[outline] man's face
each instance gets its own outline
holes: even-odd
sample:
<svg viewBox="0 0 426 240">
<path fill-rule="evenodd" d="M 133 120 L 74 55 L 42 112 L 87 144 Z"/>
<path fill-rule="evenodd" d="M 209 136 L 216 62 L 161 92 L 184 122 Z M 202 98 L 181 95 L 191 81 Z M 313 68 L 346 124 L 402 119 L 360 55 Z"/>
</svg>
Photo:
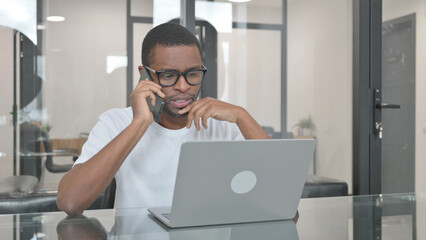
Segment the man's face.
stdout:
<svg viewBox="0 0 426 240">
<path fill-rule="evenodd" d="M 166 70 L 174 70 L 184 72 L 190 69 L 200 69 L 202 64 L 201 56 L 198 49 L 195 45 L 166 47 L 161 45 L 158 45 L 154 48 L 152 62 L 149 67 L 157 71 Z M 187 114 L 182 115 L 177 112 L 196 100 L 197 95 L 201 85 L 191 86 L 185 80 L 183 76 L 180 77 L 175 85 L 168 87 L 162 87 L 162 91 L 166 96 L 164 100 L 165 104 L 164 111 L 171 116 L 176 118 L 185 117 Z M 150 73 L 156 83 L 159 83 L 156 74 Z"/>
</svg>

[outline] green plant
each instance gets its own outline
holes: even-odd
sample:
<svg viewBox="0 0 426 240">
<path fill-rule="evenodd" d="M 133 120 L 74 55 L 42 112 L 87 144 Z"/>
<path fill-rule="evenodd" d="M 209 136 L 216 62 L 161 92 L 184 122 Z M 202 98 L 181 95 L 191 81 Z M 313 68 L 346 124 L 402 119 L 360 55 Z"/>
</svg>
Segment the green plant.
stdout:
<svg viewBox="0 0 426 240">
<path fill-rule="evenodd" d="M 294 126 L 295 127 L 307 129 L 315 130 L 315 125 L 312 118 L 310 114 L 309 113 L 308 117 L 300 119 L 299 120 Z"/>
<path fill-rule="evenodd" d="M 43 125 L 43 128 L 48 132 L 51 130 L 52 126 L 48 123 L 47 123 Z"/>
</svg>

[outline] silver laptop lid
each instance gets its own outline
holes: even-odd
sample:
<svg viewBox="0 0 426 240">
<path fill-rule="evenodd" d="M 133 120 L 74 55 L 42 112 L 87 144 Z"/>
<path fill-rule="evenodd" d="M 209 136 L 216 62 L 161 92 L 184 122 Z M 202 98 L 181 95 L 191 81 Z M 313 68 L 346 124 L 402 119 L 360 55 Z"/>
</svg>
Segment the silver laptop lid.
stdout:
<svg viewBox="0 0 426 240">
<path fill-rule="evenodd" d="M 313 157 L 316 142 L 312 139 L 297 140 L 291 139 L 271 140 L 220 141 L 198 142 L 188 142 L 183 144 L 181 148 L 180 157 L 172 206 L 168 226 L 173 227 L 194 226 L 289 219 L 295 216 L 310 163 Z"/>
</svg>

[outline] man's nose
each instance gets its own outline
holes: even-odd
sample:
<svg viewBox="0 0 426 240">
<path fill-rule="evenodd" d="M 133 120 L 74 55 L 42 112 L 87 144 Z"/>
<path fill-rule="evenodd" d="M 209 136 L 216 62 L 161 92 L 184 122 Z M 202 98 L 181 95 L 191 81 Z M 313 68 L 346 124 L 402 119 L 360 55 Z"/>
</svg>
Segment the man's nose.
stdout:
<svg viewBox="0 0 426 240">
<path fill-rule="evenodd" d="M 190 86 L 186 81 L 183 75 L 182 75 L 180 76 L 179 77 L 177 83 L 174 85 L 175 89 L 182 92 L 186 92 L 190 87 Z"/>
</svg>

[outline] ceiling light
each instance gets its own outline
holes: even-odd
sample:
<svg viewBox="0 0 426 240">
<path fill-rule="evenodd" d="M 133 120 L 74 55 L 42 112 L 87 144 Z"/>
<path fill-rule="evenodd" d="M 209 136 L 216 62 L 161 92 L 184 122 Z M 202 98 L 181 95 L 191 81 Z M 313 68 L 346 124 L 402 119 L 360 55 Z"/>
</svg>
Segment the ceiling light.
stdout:
<svg viewBox="0 0 426 240">
<path fill-rule="evenodd" d="M 61 16 L 49 16 L 45 19 L 48 21 L 55 22 L 61 22 L 65 20 L 65 17 Z"/>
</svg>

